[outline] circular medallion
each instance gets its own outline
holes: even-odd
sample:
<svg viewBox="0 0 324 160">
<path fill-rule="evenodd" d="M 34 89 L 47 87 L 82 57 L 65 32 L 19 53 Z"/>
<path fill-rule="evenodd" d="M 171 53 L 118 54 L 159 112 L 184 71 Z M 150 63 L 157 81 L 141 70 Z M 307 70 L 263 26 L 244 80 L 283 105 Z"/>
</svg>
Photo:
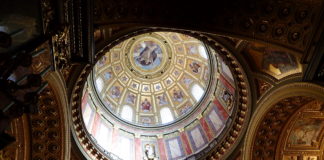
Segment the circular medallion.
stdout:
<svg viewBox="0 0 324 160">
<path fill-rule="evenodd" d="M 155 70 L 155 69 L 161 65 L 163 54 L 161 47 L 156 42 L 152 41 L 143 41 L 136 44 L 133 52 L 133 63 L 136 64 L 136 67 L 140 67 L 140 69 L 147 71 Z"/>
<path fill-rule="evenodd" d="M 168 42 L 161 35 L 155 34 L 145 34 L 133 38 L 128 42 L 125 48 L 125 56 L 128 57 L 125 61 L 125 64 L 133 74 L 140 78 L 149 79 L 154 79 L 159 77 L 169 69 L 168 61 L 170 63 L 172 59 L 172 52 Z"/>
</svg>

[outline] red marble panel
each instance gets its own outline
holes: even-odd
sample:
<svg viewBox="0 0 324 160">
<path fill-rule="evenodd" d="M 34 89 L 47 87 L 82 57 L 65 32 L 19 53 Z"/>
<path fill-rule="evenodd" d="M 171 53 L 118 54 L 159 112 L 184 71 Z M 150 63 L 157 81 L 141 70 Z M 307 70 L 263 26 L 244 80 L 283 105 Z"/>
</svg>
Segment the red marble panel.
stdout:
<svg viewBox="0 0 324 160">
<path fill-rule="evenodd" d="M 165 145 L 163 139 L 158 139 L 158 143 L 160 155 L 160 160 L 167 160 L 166 152 L 165 149 Z"/>
<path fill-rule="evenodd" d="M 187 156 L 188 155 L 192 154 L 192 149 L 191 149 L 187 135 L 186 136 L 185 132 L 181 132 L 180 135 L 182 141 L 184 145 Z"/>
<path fill-rule="evenodd" d="M 200 121 L 200 123 L 208 138 L 208 141 L 211 141 L 213 138 L 212 132 L 211 131 L 206 121 L 205 122 L 205 118 L 201 118 Z"/>
<path fill-rule="evenodd" d="M 234 94 L 235 93 L 235 89 L 234 88 L 223 76 L 223 75 L 218 76 L 221 78 L 219 78 L 221 82 L 221 83 L 225 85 L 226 87 L 227 88 L 228 88 L 231 93 Z"/>
<path fill-rule="evenodd" d="M 229 116 L 229 115 L 218 100 L 217 99 L 216 97 L 214 100 L 214 103 L 220 115 L 222 116 L 223 120 L 226 120 Z"/>
</svg>

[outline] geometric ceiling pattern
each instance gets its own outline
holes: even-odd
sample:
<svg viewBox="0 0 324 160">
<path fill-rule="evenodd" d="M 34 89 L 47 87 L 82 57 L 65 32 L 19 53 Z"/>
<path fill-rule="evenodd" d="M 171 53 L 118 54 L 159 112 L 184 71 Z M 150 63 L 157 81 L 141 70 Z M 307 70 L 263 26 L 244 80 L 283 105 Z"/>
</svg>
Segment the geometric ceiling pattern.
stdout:
<svg viewBox="0 0 324 160">
<path fill-rule="evenodd" d="M 107 109 L 117 116 L 130 122 L 146 126 L 150 126 L 160 124 L 165 124 L 185 115 L 191 111 L 202 98 L 209 84 L 210 75 L 210 62 L 207 49 L 203 43 L 197 39 L 183 34 L 172 32 L 154 32 L 139 35 L 124 41 L 111 49 L 98 62 L 94 68 L 93 76 L 97 92 Z"/>
<path fill-rule="evenodd" d="M 32 18 L 15 16 L 13 26 L 6 25 L 13 22 L 11 15 L 1 18 L 0 30 L 9 33 L 13 41 L 10 50 L 19 56 L 21 48 L 11 49 L 27 41 L 27 48 L 34 48 L 34 41 L 29 41 L 31 37 L 40 37 L 42 25 L 45 38 L 53 55 L 53 62 L 62 67 L 54 65 L 55 71 L 49 74 L 44 72 L 48 77 L 49 86 L 40 96 L 39 115 L 24 115 L 16 121 L 6 130 L 16 136 L 16 141 L 10 147 L 11 152 L 0 151 L 0 159 L 13 159 L 18 156 L 22 159 L 70 159 L 71 146 L 83 158 L 103 160 L 112 159 L 143 159 L 147 160 L 168 159 L 233 159 L 241 159 L 241 153 L 247 159 L 319 160 L 324 159 L 324 116 L 323 83 L 319 78 L 321 73 L 323 33 L 323 2 L 319 0 L 305 1 L 238 1 L 213 5 L 195 3 L 188 7 L 176 2 L 169 8 L 167 3 L 137 1 L 133 3 L 124 1 L 117 2 L 97 0 L 90 8 L 85 2 L 66 1 L 55 7 L 52 2 L 46 0 L 41 2 L 42 17 L 37 16 Z M 201 37 L 209 46 L 192 37 L 178 33 L 166 32 L 154 32 L 133 36 L 110 49 L 111 42 L 121 41 L 115 38 L 122 34 L 146 26 L 158 26 L 168 28 L 182 28 L 181 32 Z M 315 89 L 299 90 L 284 87 L 294 82 L 301 82 L 306 84 L 319 83 L 320 93 Z M 243 38 L 231 44 L 227 43 L 226 38 L 216 36 L 223 35 Z M 93 43 L 91 34 L 93 30 L 91 26 L 100 31 L 100 38 Z M 92 65 L 93 59 L 105 52 L 96 65 Z M 32 67 L 41 71 L 43 66 L 35 61 Z M 0 12 L 15 11 L 10 5 L 2 5 L 9 7 Z M 98 49 L 99 53 L 87 52 L 94 47 Z M 34 18 L 42 19 L 43 24 L 36 23 Z M 64 31 L 57 30 L 59 24 L 63 24 Z M 1 64 L 1 69 L 13 66 Z M 230 51 L 220 45 L 216 41 L 223 43 Z M 8 117 L 0 117 L 1 123 Z M 203 32 L 212 37 L 201 36 Z M 194 11 L 182 14 L 183 10 Z M 144 33 L 135 31 L 131 35 Z M 209 14 L 212 7 L 215 14 Z M 243 66 L 239 63 L 232 59 L 240 60 Z M 232 50 L 235 54 L 226 54 Z M 249 115 L 252 106 L 253 115 Z M 244 134 L 246 141 L 241 141 Z M 245 128 L 250 127 L 246 134 Z M 69 139 L 72 134 L 74 139 Z"/>
<path fill-rule="evenodd" d="M 197 39 L 187 35 L 173 32 L 151 32 L 134 36 L 118 44 L 112 48 L 101 57 L 93 68 L 83 89 L 82 102 L 82 113 L 84 126 L 89 134 L 95 139 L 95 143 L 103 149 L 107 156 L 113 159 L 120 159 L 129 160 L 134 158 L 139 159 L 182 159 L 197 156 L 198 152 L 210 149 L 208 145 L 219 143 L 217 137 L 225 133 L 229 125 L 233 122 L 232 113 L 237 108 L 236 101 L 237 90 L 231 69 L 225 63 L 215 50 Z M 122 150 L 116 148 L 124 148 Z"/>
</svg>

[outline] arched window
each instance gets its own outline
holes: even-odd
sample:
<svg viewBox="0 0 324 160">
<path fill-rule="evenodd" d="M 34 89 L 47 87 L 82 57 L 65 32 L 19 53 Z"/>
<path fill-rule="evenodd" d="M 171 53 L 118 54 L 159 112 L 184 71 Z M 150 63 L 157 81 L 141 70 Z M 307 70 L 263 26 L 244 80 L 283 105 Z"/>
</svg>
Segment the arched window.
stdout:
<svg viewBox="0 0 324 160">
<path fill-rule="evenodd" d="M 228 66 L 223 62 L 221 62 L 223 72 L 230 78 L 233 80 L 233 76 Z"/>
<path fill-rule="evenodd" d="M 191 93 L 197 102 L 201 99 L 204 93 L 204 91 L 202 87 L 197 84 L 195 84 L 192 86 Z"/>
<path fill-rule="evenodd" d="M 83 112 L 83 117 L 84 123 L 89 131 L 91 128 L 91 124 L 94 117 L 94 113 L 95 115 L 94 111 L 91 106 L 87 103 Z"/>
<path fill-rule="evenodd" d="M 111 131 L 108 127 L 108 125 L 107 127 L 103 121 L 102 123 L 102 119 L 99 124 L 100 124 L 97 132 L 95 136 L 95 137 L 97 140 L 98 144 L 106 150 L 109 150 L 109 146 L 111 139 Z"/>
<path fill-rule="evenodd" d="M 162 108 L 160 112 L 161 119 L 162 123 L 163 124 L 173 121 L 174 119 L 171 112 L 169 108 Z"/>
<path fill-rule="evenodd" d="M 120 136 L 118 142 L 119 140 L 118 145 L 118 147 L 116 148 L 118 148 L 115 153 L 122 159 L 125 160 L 132 160 L 134 156 L 134 153 L 132 148 L 134 148 L 134 143 L 131 142 L 131 139 L 123 136 Z"/>
<path fill-rule="evenodd" d="M 206 48 L 204 46 L 200 45 L 199 45 L 198 49 L 200 56 L 206 59 L 208 59 L 207 52 L 206 53 Z"/>
<path fill-rule="evenodd" d="M 122 118 L 129 121 L 132 121 L 133 117 L 133 111 L 131 107 L 127 105 L 125 105 L 122 110 L 121 115 Z"/>
<path fill-rule="evenodd" d="M 100 77 L 96 79 L 96 87 L 99 92 L 101 92 L 101 91 L 103 88 L 104 83 L 102 77 L 101 79 Z"/>
</svg>

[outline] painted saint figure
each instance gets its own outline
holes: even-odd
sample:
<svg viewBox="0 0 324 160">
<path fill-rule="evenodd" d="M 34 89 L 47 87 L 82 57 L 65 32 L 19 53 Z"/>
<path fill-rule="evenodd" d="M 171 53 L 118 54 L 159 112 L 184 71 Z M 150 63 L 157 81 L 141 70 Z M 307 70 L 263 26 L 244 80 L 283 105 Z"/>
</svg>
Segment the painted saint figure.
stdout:
<svg viewBox="0 0 324 160">
<path fill-rule="evenodd" d="M 120 87 L 118 86 L 113 86 L 111 89 L 111 94 L 112 98 L 119 98 L 121 93 Z"/>
<path fill-rule="evenodd" d="M 153 63 L 157 57 L 157 53 L 154 51 L 158 48 L 157 47 L 156 45 L 151 46 L 150 45 L 146 46 L 145 46 L 144 50 L 141 51 L 139 56 L 138 56 L 136 60 L 140 62 L 140 64 L 144 65 L 145 66 L 149 65 Z"/>
<path fill-rule="evenodd" d="M 106 80 L 110 80 L 110 79 L 112 76 L 112 72 L 110 71 L 108 71 L 104 73 L 104 76 Z"/>
<path fill-rule="evenodd" d="M 173 91 L 173 97 L 174 101 L 181 102 L 183 99 L 183 94 L 181 90 L 177 90 L 175 88 Z"/>
<path fill-rule="evenodd" d="M 250 45 L 249 43 L 249 48 L 248 52 L 254 52 L 257 56 L 257 54 L 261 54 L 262 58 L 262 62 L 261 65 L 262 69 L 269 71 L 278 75 L 294 70 L 298 68 L 298 64 L 296 58 L 291 54 L 283 50 L 279 50 L 266 46 L 256 43 L 251 43 Z"/>
<path fill-rule="evenodd" d="M 233 95 L 228 92 L 228 91 L 224 89 L 223 92 L 222 98 L 226 104 L 226 106 L 227 106 L 230 111 L 231 109 L 231 108 L 233 100 Z"/>
<path fill-rule="evenodd" d="M 156 43 L 152 41 L 143 41 L 136 46 L 134 52 L 134 58 L 133 56 L 136 65 L 145 70 L 150 70 L 160 65 L 160 64 L 162 60 L 162 51 L 159 45 Z"/>
<path fill-rule="evenodd" d="M 322 120 L 316 119 L 302 119 L 298 121 L 297 121 L 294 126 L 289 137 L 289 143 L 293 145 L 303 145 L 312 146 L 312 144 L 317 143 L 318 143 L 318 136 L 321 130 L 324 125 L 324 123 Z"/>
<path fill-rule="evenodd" d="M 151 104 L 147 99 L 146 97 L 142 103 L 141 102 L 142 110 L 145 112 L 149 112 L 151 109 Z"/>
<path fill-rule="evenodd" d="M 183 78 L 183 82 L 186 86 L 187 87 L 191 86 L 189 85 L 194 81 L 192 79 L 185 77 Z"/>
<path fill-rule="evenodd" d="M 126 102 L 131 104 L 135 104 L 135 102 L 136 96 L 134 94 L 130 93 L 129 93 L 126 99 Z"/>
<path fill-rule="evenodd" d="M 197 62 L 193 62 L 190 64 L 189 65 L 191 69 L 194 73 L 199 73 L 200 71 L 200 66 L 201 68 L 200 64 L 197 63 Z"/>
<path fill-rule="evenodd" d="M 274 50 L 270 48 L 266 48 L 265 50 L 265 54 L 263 56 L 263 60 L 262 65 L 263 69 L 265 69 L 269 70 L 270 67 L 273 67 L 279 70 L 279 74 L 281 74 L 297 68 L 297 63 L 295 57 L 291 55 L 288 53 L 275 50 Z"/>
<path fill-rule="evenodd" d="M 165 94 L 157 96 L 157 98 L 159 101 L 158 100 L 159 105 L 164 105 L 169 103 L 167 102 Z"/>
<path fill-rule="evenodd" d="M 145 144 L 145 149 L 144 154 L 145 152 L 144 159 L 145 160 L 153 160 L 157 159 L 156 156 L 155 149 L 154 145 L 150 144 L 152 145 L 148 144 Z"/>
</svg>

